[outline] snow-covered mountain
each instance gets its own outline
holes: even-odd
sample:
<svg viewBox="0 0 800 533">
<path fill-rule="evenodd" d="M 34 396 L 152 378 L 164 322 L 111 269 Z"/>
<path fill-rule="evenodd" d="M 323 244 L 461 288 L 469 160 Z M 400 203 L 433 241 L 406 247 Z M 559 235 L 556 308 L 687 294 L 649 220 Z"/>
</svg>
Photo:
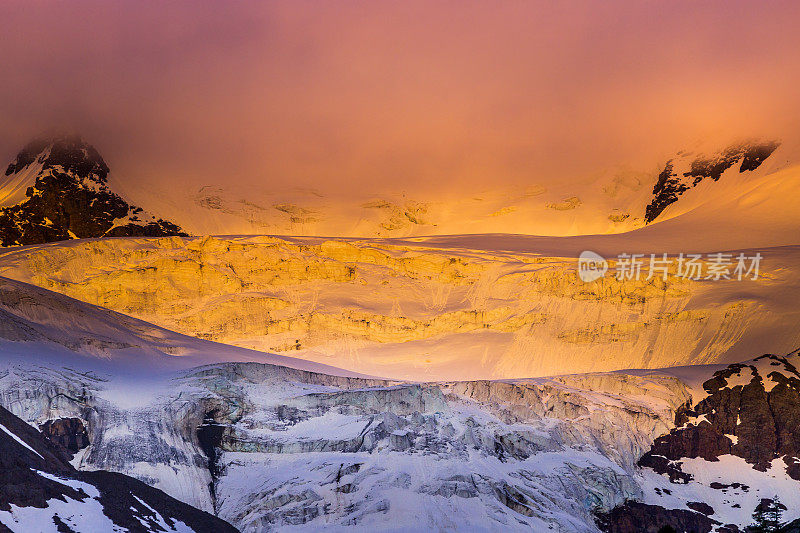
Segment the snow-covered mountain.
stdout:
<svg viewBox="0 0 800 533">
<path fill-rule="evenodd" d="M 49 438 L 46 430 L 41 433 L 0 406 L 0 530 L 17 532 L 90 533 L 125 531 L 136 532 L 206 532 L 211 533 L 236 532 L 235 528 L 217 517 L 189 506 L 140 481 L 124 475 L 100 470 L 90 471 L 78 471 L 68 462 L 73 455 L 56 441 Z"/>
<path fill-rule="evenodd" d="M 800 180 L 800 149 L 792 138 L 779 141 L 764 139 L 737 142 L 728 146 L 699 142 L 656 159 L 646 168 L 636 169 L 622 162 L 616 168 L 602 169 L 591 175 L 547 179 L 532 172 L 530 182 L 508 187 L 494 185 L 445 191 L 404 190 L 400 184 L 393 190 L 366 190 L 339 195 L 334 191 L 271 188 L 268 180 L 260 184 L 235 182 L 190 185 L 178 195 L 167 189 L 168 179 L 145 188 L 119 180 L 116 185 L 137 204 L 168 215 L 192 235 L 304 235 L 360 237 L 412 237 L 432 235 L 507 233 L 549 236 L 620 234 L 690 215 L 689 231 L 701 224 L 705 231 L 724 236 L 734 226 L 746 226 L 752 237 L 769 237 L 775 245 L 795 244 L 794 229 L 800 221 L 794 192 Z M 767 245 L 751 238 L 748 247 Z M 730 216 L 734 206 L 736 217 Z"/>
<path fill-rule="evenodd" d="M 221 190 L 185 201 L 139 189 L 136 203 L 163 213 L 192 233 L 330 232 L 383 238 L 149 236 L 179 233 L 177 226 L 157 219 L 131 220 L 138 212 L 119 196 L 97 151 L 75 138 L 27 147 L 11 166 L 3 191 L 8 206 L 0 212 L 15 246 L 0 251 L 0 400 L 1 438 L 27 493 L 53 496 L 23 502 L 19 493 L 0 491 L 0 522 L 13 531 L 78 529 L 79 521 L 101 530 L 142 525 L 141 530 L 196 528 L 192 517 L 215 515 L 242 531 L 419 530 L 614 532 L 745 531 L 754 510 L 777 496 L 786 507 L 785 520 L 800 521 L 800 366 L 797 298 L 800 261 L 797 235 L 799 167 L 789 144 L 751 143 L 719 152 L 695 150 L 674 157 L 649 178 L 631 174 L 608 176 L 581 192 L 532 187 L 524 193 L 426 203 L 407 198 L 371 199 L 355 207 L 318 196 L 314 205 L 251 193 L 243 203 Z M 620 253 L 703 253 L 762 255 L 758 279 L 690 279 L 676 275 L 619 279 L 610 274 L 589 284 L 576 277 L 577 256 L 584 250 L 599 252 L 617 267 Z M 503 235 L 463 234 L 471 228 L 504 231 Z M 171 503 L 165 494 L 210 515 Z M 563 236 L 509 235 L 508 230 Z M 37 461 L 59 453 L 49 466 Z"/>
<path fill-rule="evenodd" d="M 187 368 L 210 363 L 237 361 L 249 361 L 274 364 L 344 376 L 364 376 L 323 364 L 221 344 L 179 334 L 127 316 L 24 283 L 0 277 L 0 353 L 4 360 L 13 360 L 42 365 L 67 365 L 75 369 L 105 369 L 116 372 L 147 368 L 152 372 L 168 372 L 178 368 Z"/>
<path fill-rule="evenodd" d="M 800 480 L 796 469 L 800 434 L 800 355 L 766 356 L 738 364 L 566 375 L 546 378 L 486 381 L 402 382 L 327 373 L 258 362 L 222 362 L 199 367 L 156 371 L 150 361 L 116 367 L 91 357 L 83 368 L 59 365 L 56 358 L 44 364 L 33 356 L 42 350 L 41 339 L 7 338 L 0 347 L 0 404 L 32 426 L 23 432 L 17 427 L 8 429 L 34 448 L 36 429 L 75 455 L 70 464 L 80 472 L 67 477 L 87 483 L 92 471 L 106 470 L 131 476 L 186 503 L 216 515 L 243 531 L 375 530 L 566 531 L 657 531 L 667 524 L 679 531 L 743 531 L 760 501 L 777 496 L 787 506 L 786 521 L 800 516 Z M 69 300 L 14 281 L 5 291 L 19 291 L 23 302 L 35 294 L 40 310 L 27 310 L 27 327 L 46 330 L 65 318 L 57 310 L 43 311 Z M 119 337 L 120 343 L 141 334 L 142 324 L 132 319 L 133 331 L 110 333 L 106 321 L 95 315 L 82 315 L 83 330 Z M 132 490 L 165 520 L 188 522 Z M 63 520 L 81 513 L 74 504 L 63 510 L 55 504 L 47 511 Z M 50 478 L 35 474 L 29 482 L 51 487 Z M 146 507 L 132 504 L 134 514 L 144 514 Z M 105 349 L 113 362 L 120 348 Z M 82 345 L 64 347 L 82 354 Z"/>
<path fill-rule="evenodd" d="M 152 380 L 118 382 L 113 377 L 91 378 L 62 370 L 57 372 L 14 365 L 0 382 L 2 403 L 36 425 L 76 418 L 88 426 L 89 446 L 79 450 L 73 463 L 81 469 L 101 468 L 125 473 L 225 519 L 243 531 L 309 531 L 323 528 L 383 531 L 427 529 L 599 531 L 649 531 L 648 526 L 672 525 L 679 531 L 737 531 L 750 523 L 750 514 L 763 498 L 779 497 L 789 508 L 786 519 L 797 519 L 799 483 L 791 474 L 792 456 L 770 446 L 771 435 L 750 431 L 747 420 L 717 437 L 729 443 L 711 455 L 687 449 L 669 457 L 685 479 L 654 461 L 686 411 L 697 405 L 691 387 L 668 371 L 578 375 L 533 380 L 408 384 L 337 377 L 254 363 L 227 363 L 183 372 L 155 388 Z M 736 451 L 736 439 L 775 455 L 766 468 Z M 729 383 L 728 395 L 742 394 L 742 384 Z M 713 369 L 692 369 L 696 377 L 712 375 Z M 76 386 L 84 393 L 80 401 L 72 400 Z M 46 400 L 51 394 L 64 395 L 56 404 Z M 797 402 L 785 414 L 796 418 Z M 783 435 L 796 439 L 795 426 Z"/>
<path fill-rule="evenodd" d="M 781 145 L 778 141 L 760 142 L 737 143 L 712 156 L 686 152 L 679 153 L 676 158 L 667 162 L 664 169 L 659 175 L 653 191 L 654 197 L 645 210 L 645 222 L 650 223 L 657 219 L 668 206 L 678 201 L 685 192 L 697 186 L 704 181 L 718 182 L 723 174 L 736 165 L 736 170 L 741 174 L 755 171 Z"/>
<path fill-rule="evenodd" d="M 108 181 L 109 168 L 95 148 L 76 136 L 62 135 L 34 140 L 23 148 L 5 172 L 5 177 L 0 179 L 0 244 L 6 246 L 49 242 L 77 238 L 112 236 L 149 236 L 182 235 L 181 229 L 171 222 L 158 218 L 139 207 L 130 204 L 111 188 Z"/>
<path fill-rule="evenodd" d="M 699 144 L 653 161 L 651 169 L 635 170 L 625 164 L 582 178 L 543 181 L 532 176 L 530 183 L 512 187 L 441 192 L 370 190 L 344 196 L 310 189 L 274 190 L 268 185 L 225 183 L 187 185 L 178 192 L 170 180 L 151 180 L 147 188 L 125 176 L 112 175 L 96 150 L 78 137 L 58 136 L 31 141 L 9 166 L 0 184 L 0 233 L 3 245 L 40 243 L 77 237 L 178 235 L 185 231 L 195 235 L 303 235 L 363 237 L 406 237 L 455 234 L 510 233 L 546 236 L 621 234 L 671 221 L 669 233 L 682 235 L 701 224 L 710 234 L 725 238 L 731 226 L 746 226 L 749 244 L 741 247 L 795 244 L 794 230 L 799 222 L 796 195 L 791 194 L 800 180 L 800 148 L 791 140 L 747 140 L 724 147 Z M 676 228 L 675 220 L 687 221 Z"/>
</svg>

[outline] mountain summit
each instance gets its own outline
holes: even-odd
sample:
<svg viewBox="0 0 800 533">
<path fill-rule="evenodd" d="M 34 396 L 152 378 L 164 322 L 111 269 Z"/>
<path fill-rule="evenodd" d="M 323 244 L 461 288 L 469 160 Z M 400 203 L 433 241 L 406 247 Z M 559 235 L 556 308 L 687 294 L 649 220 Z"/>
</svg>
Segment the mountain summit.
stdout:
<svg viewBox="0 0 800 533">
<path fill-rule="evenodd" d="M 677 157 L 667 162 L 653 189 L 653 199 L 647 206 L 645 212 L 645 223 L 651 223 L 671 204 L 687 191 L 697 186 L 704 180 L 718 181 L 727 170 L 740 163 L 738 174 L 755 171 L 782 143 L 774 141 L 752 141 L 736 143 L 711 156 L 686 152 L 680 152 Z"/>
<path fill-rule="evenodd" d="M 23 148 L 5 172 L 5 179 L 0 178 L 0 243 L 4 246 L 35 244 L 70 239 L 115 236 L 158 236 L 185 235 L 177 224 L 156 217 L 129 203 L 111 189 L 108 182 L 109 167 L 94 147 L 74 134 L 36 139 Z"/>
</svg>

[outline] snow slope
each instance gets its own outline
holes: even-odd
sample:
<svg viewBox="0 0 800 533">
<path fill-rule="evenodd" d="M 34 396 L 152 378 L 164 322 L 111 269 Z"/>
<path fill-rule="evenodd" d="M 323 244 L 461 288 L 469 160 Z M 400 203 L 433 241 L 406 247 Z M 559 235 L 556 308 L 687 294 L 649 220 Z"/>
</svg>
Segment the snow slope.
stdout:
<svg viewBox="0 0 800 533">
<path fill-rule="evenodd" d="M 680 409 L 697 401 L 688 387 L 664 371 L 587 374 L 523 380 L 432 383 L 402 383 L 330 376 L 257 363 L 223 363 L 142 380 L 116 374 L 81 375 L 67 369 L 37 368 L 22 364 L 5 365 L 0 382 L 0 402 L 34 425 L 75 416 L 85 421 L 91 436 L 89 447 L 80 451 L 72 462 L 82 470 L 107 469 L 130 475 L 177 498 L 218 515 L 244 531 L 313 531 L 321 529 L 364 531 L 434 530 L 598 532 L 594 517 L 636 499 L 657 506 L 668 518 L 675 510 L 694 515 L 693 502 L 705 502 L 713 507 L 711 518 L 722 524 L 748 525 L 753 506 L 763 497 L 779 496 L 785 503 L 795 503 L 800 481 L 788 475 L 786 462 L 776 461 L 764 472 L 739 457 L 682 460 L 683 470 L 694 477 L 689 483 L 671 482 L 669 476 L 636 464 L 658 437 L 670 433 Z M 790 505 L 786 519 L 798 518 L 797 507 Z M 698 367 L 695 374 L 711 377 L 711 370 Z"/>
<path fill-rule="evenodd" d="M 243 531 L 310 530 L 325 527 L 388 531 L 417 529 L 422 523 L 433 530 L 465 529 L 480 530 L 547 528 L 568 531 L 594 531 L 594 507 L 608 509 L 642 492 L 629 477 L 635 459 L 656 435 L 668 430 L 672 411 L 685 396 L 679 383 L 671 378 L 595 377 L 596 391 L 582 390 L 568 378 L 491 386 L 487 397 L 471 383 L 415 385 L 335 377 L 252 363 L 227 363 L 180 373 L 164 387 L 107 374 L 98 380 L 64 370 L 57 372 L 14 364 L 0 380 L 0 401 L 31 423 L 66 417 L 81 417 L 89 427 L 92 442 L 73 462 L 81 469 L 109 469 L 127 474 L 228 520 Z M 148 399 L 135 406 L 116 393 L 119 378 L 128 384 L 128 392 Z M 48 393 L 64 393 L 57 405 L 45 401 Z M 75 386 L 84 392 L 83 403 L 71 400 Z M 640 392 L 642 397 L 626 399 L 618 391 Z M 221 428 L 222 434 L 205 436 L 205 427 Z M 651 390 L 660 400 L 643 398 Z"/>
<path fill-rule="evenodd" d="M 696 159 L 720 157 L 729 148 L 698 144 L 656 160 L 649 169 L 635 170 L 622 164 L 618 168 L 599 170 L 595 175 L 544 181 L 533 175 L 530 183 L 511 188 L 489 187 L 481 189 L 426 193 L 412 190 L 368 190 L 359 195 L 340 196 L 313 190 L 271 190 L 268 185 L 263 187 L 218 183 L 198 186 L 196 190 L 178 196 L 168 189 L 145 189 L 134 187 L 135 181 L 114 177 L 114 187 L 138 204 L 158 213 L 165 213 L 193 235 L 251 235 L 256 234 L 367 237 L 409 237 L 433 235 L 492 233 L 561 236 L 620 234 L 645 226 L 645 210 L 655 197 L 654 189 L 667 161 L 672 161 L 682 180 L 694 180 L 682 176 Z M 757 168 L 740 173 L 741 161 L 725 170 L 716 181 L 709 177 L 683 194 L 647 226 L 655 227 L 693 213 L 679 229 L 688 227 L 694 237 L 701 222 L 704 234 L 735 235 L 734 228 L 745 228 L 747 239 L 735 245 L 716 243 L 724 249 L 797 244 L 794 228 L 798 222 L 796 193 L 800 172 L 800 148 L 794 139 L 782 139 L 779 146 Z M 733 217 L 730 208 L 737 208 Z"/>
<path fill-rule="evenodd" d="M 26 192 L 29 187 L 35 186 L 36 180 L 43 169 L 43 163 L 37 160 L 19 171 L 0 178 L 0 207 L 6 207 L 19 204 L 27 198 Z"/>
<path fill-rule="evenodd" d="M 294 368 L 324 372 L 336 375 L 360 376 L 337 368 L 288 357 L 229 346 L 178 334 L 139 320 L 30 285 L 0 277 L 0 350 L 3 360 L 14 360 L 43 365 L 70 365 L 76 368 L 141 371 L 145 369 L 165 372 L 209 363 L 233 361 L 253 361 L 283 365 Z"/>
<path fill-rule="evenodd" d="M 53 439 L 66 439 L 72 431 L 85 431 L 88 445 L 78 441 L 71 464 L 87 475 L 96 470 L 119 472 L 229 521 L 242 531 L 310 531 L 322 528 L 382 531 L 413 530 L 423 526 L 432 530 L 541 530 L 598 532 L 596 517 L 637 500 L 655 507 L 665 521 L 681 512 L 695 520 L 747 525 L 747 507 L 768 494 L 794 503 L 800 484 L 791 460 L 773 461 L 766 470 L 746 450 L 770 450 L 769 432 L 748 430 L 759 421 L 746 419 L 746 408 L 733 403 L 717 423 L 740 415 L 743 423 L 732 430 L 720 424 L 730 457 L 678 455 L 683 473 L 693 477 L 686 484 L 639 461 L 677 431 L 692 429 L 682 421 L 697 410 L 723 412 L 710 399 L 740 394 L 744 386 L 774 395 L 765 401 L 788 408 L 783 420 L 800 420 L 792 377 L 800 356 L 749 361 L 739 365 L 627 371 L 494 381 L 401 382 L 359 377 L 297 360 L 261 355 L 260 362 L 233 362 L 236 355 L 249 354 L 238 361 L 260 361 L 253 352 L 193 339 L 20 282 L 3 281 L 0 306 L 14 321 L 6 321 L 0 351 L 0 404 Z M 0 520 L 50 520 L 56 512 L 63 521 L 100 518 L 90 493 L 89 508 L 78 505 L 76 497 L 40 510 L 0 509 Z M 48 454 L 24 433 L 2 424 L 34 450 L 28 457 Z M 147 504 L 133 506 L 159 524 L 153 501 L 143 498 Z M 691 508 L 698 501 L 713 505 L 710 517 Z M 789 442 L 800 444 L 800 427 L 788 427 Z M 88 349 L 80 339 L 87 336 L 104 341 Z M 158 364 L 158 357 L 181 361 L 180 367 Z M 169 348 L 194 350 L 183 356 L 168 356 Z M 44 477 L 34 484 L 48 486 L 57 481 Z M 786 519 L 797 518 L 797 507 L 791 507 Z M 153 350 L 149 358 L 131 356 Z M 211 359 L 212 365 L 189 367 Z"/>
</svg>

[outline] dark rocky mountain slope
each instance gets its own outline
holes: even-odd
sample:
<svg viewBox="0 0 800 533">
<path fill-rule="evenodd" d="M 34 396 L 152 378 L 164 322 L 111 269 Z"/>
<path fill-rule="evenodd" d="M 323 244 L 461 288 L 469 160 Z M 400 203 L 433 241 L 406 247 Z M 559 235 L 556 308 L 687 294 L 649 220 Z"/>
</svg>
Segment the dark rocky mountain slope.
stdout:
<svg viewBox="0 0 800 533">
<path fill-rule="evenodd" d="M 754 171 L 780 146 L 780 142 L 770 141 L 768 142 L 749 142 L 734 144 L 714 156 L 699 155 L 694 157 L 689 154 L 680 154 L 681 157 L 668 161 L 659 176 L 653 191 L 653 197 L 645 211 L 645 223 L 651 223 L 671 204 L 677 201 L 680 196 L 705 180 L 718 181 L 726 170 L 740 163 L 739 173 Z"/>
<path fill-rule="evenodd" d="M 161 491 L 125 475 L 100 470 L 85 472 L 75 470 L 69 463 L 70 452 L 40 433 L 4 408 L 0 406 L 0 531 L 25 532 L 54 529 L 64 533 L 124 530 L 135 532 L 189 531 L 222 533 L 237 531 L 227 522 L 172 498 Z"/>
<path fill-rule="evenodd" d="M 757 470 L 766 471 L 774 459 L 781 459 L 786 465 L 786 472 L 793 479 L 800 480 L 800 464 L 794 458 L 800 456 L 800 372 L 785 358 L 774 355 L 764 355 L 749 362 L 733 364 L 716 374 L 702 385 L 709 395 L 692 408 L 688 406 L 677 413 L 675 429 L 655 441 L 650 451 L 640 459 L 639 464 L 670 475 L 676 481 L 688 482 L 688 474 L 681 471 L 679 461 L 683 458 L 702 458 L 712 462 L 727 454 L 743 458 Z"/>
<path fill-rule="evenodd" d="M 789 479 L 800 480 L 800 374 L 795 364 L 797 351 L 785 357 L 769 354 L 741 363 L 732 364 L 714 373 L 702 386 L 706 395 L 693 405 L 691 401 L 676 412 L 675 428 L 655 440 L 649 451 L 640 458 L 638 466 L 668 477 L 671 488 L 657 490 L 669 494 L 680 492 L 680 488 L 695 481 L 693 475 L 685 470 L 685 462 L 697 459 L 713 464 L 732 457 L 740 458 L 756 472 L 763 472 L 765 477 L 775 478 L 782 471 Z M 617 533 L 656 532 L 666 525 L 677 531 L 743 531 L 736 526 L 713 519 L 726 509 L 711 506 L 704 502 L 687 502 L 688 509 L 665 508 L 636 501 L 628 501 L 610 512 L 598 515 L 598 526 L 604 531 Z M 733 478 L 748 475 L 747 468 L 738 467 L 738 471 L 727 472 L 732 478 L 727 482 L 711 482 L 707 489 L 729 495 L 726 505 L 739 507 L 731 496 L 751 492 L 753 488 Z M 756 479 L 751 475 L 746 479 Z"/>
<path fill-rule="evenodd" d="M 110 188 L 108 181 L 109 167 L 95 148 L 76 136 L 59 136 L 34 140 L 23 149 L 5 171 L 5 181 L 0 180 L 0 236 L 2 246 L 37 244 L 68 239 L 122 236 L 158 236 L 185 235 L 179 226 L 149 214 L 139 207 L 130 204 Z"/>
</svg>

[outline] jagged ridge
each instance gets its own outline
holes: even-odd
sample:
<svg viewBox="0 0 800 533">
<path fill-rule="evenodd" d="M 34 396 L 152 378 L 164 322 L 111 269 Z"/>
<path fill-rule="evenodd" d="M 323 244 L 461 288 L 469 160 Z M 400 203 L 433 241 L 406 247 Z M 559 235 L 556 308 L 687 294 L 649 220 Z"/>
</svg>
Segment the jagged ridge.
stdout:
<svg viewBox="0 0 800 533">
<path fill-rule="evenodd" d="M 691 161 L 688 170 L 681 172 L 675 170 L 675 160 L 668 161 L 659 176 L 653 191 L 654 197 L 646 208 L 645 215 L 645 222 L 649 223 L 656 219 L 669 205 L 677 201 L 680 196 L 707 178 L 717 182 L 725 171 L 741 161 L 739 169 L 740 173 L 756 170 L 781 144 L 776 141 L 752 143 L 739 143 L 730 146 L 718 154 L 711 156 L 700 155 Z"/>
<path fill-rule="evenodd" d="M 178 225 L 147 214 L 142 208 L 129 204 L 108 186 L 109 167 L 95 148 L 76 136 L 67 135 L 34 140 L 24 147 L 4 173 L 12 180 L 29 171 L 35 181 L 25 190 L 25 199 L 16 204 L 0 208 L 0 241 L 3 246 L 38 244 L 74 238 L 87 238 L 113 236 L 157 236 L 186 235 Z"/>
</svg>

